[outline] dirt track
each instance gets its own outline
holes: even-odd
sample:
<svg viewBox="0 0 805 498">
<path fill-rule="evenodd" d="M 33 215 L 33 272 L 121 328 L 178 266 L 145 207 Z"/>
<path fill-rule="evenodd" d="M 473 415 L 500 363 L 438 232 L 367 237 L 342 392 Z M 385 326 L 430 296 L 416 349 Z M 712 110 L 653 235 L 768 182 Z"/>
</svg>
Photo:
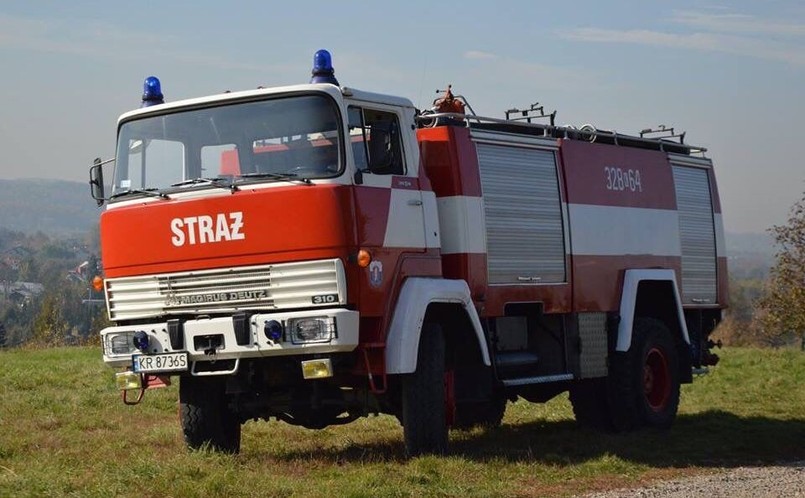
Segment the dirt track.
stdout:
<svg viewBox="0 0 805 498">
<path fill-rule="evenodd" d="M 686 498 L 690 497 L 715 498 L 757 498 L 774 497 L 805 498 L 805 461 L 766 467 L 741 467 L 734 469 L 729 469 L 710 475 L 676 479 L 658 483 L 649 487 L 630 489 L 621 489 L 584 495 L 585 498 L 619 498 L 623 497 L 650 498 Z"/>
</svg>

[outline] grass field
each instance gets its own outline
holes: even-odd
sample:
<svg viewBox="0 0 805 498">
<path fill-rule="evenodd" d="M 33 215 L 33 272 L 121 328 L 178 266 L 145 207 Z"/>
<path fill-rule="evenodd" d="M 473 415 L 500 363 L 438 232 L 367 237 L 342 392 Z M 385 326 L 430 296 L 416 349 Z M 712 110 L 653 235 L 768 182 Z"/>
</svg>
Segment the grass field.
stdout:
<svg viewBox="0 0 805 498">
<path fill-rule="evenodd" d="M 626 435 L 604 435 L 576 428 L 566 395 L 544 404 L 510 403 L 501 429 L 451 433 L 452 455 L 408 460 L 403 459 L 402 431 L 395 419 L 386 416 L 360 420 L 350 425 L 315 431 L 297 428 L 278 422 L 249 422 L 244 426 L 242 454 L 235 456 L 185 450 L 177 419 L 177 386 L 149 392 L 138 407 L 123 406 L 113 384 L 113 371 L 104 366 L 96 348 L 62 348 L 46 350 L 14 350 L 0 353 L 0 496 L 317 496 L 559 496 L 624 486 L 739 465 L 757 465 L 805 459 L 805 354 L 795 350 L 724 349 L 721 363 L 711 374 L 683 387 L 680 414 L 671 433 L 638 432 Z"/>
</svg>

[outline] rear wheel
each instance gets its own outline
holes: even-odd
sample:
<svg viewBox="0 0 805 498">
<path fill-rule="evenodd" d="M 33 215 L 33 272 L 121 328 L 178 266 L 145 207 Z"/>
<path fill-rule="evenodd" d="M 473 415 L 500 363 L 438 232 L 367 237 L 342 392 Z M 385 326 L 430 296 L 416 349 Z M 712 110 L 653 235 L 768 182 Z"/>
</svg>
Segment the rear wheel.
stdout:
<svg viewBox="0 0 805 498">
<path fill-rule="evenodd" d="M 617 429 L 626 429 L 643 426 L 659 429 L 669 429 L 676 416 L 679 402 L 680 386 L 677 348 L 671 333 L 663 323 L 655 319 L 647 318 L 637 318 L 634 324 L 632 345 L 628 353 L 620 353 L 616 355 L 611 366 L 609 392 L 614 424 Z"/>
<path fill-rule="evenodd" d="M 652 328 L 643 341 L 639 350 L 640 360 L 635 373 L 639 384 L 636 388 L 638 395 L 637 403 L 639 420 L 644 425 L 652 428 L 667 429 L 672 425 L 678 409 L 680 390 L 678 354 L 674 340 L 666 327 L 659 322 L 655 322 Z"/>
<path fill-rule="evenodd" d="M 185 442 L 192 449 L 198 449 L 207 446 L 214 450 L 229 453 L 238 453 L 240 449 L 241 429 L 240 421 L 229 405 L 225 390 L 225 383 L 223 379 L 186 376 L 181 378 L 179 391 L 180 411 L 180 418 Z"/>
<path fill-rule="evenodd" d="M 426 323 L 422 329 L 419 343 L 417 366 L 415 372 L 404 376 L 402 386 L 402 419 L 406 452 L 409 457 L 424 454 L 443 454 L 447 448 L 448 433 L 445 404 L 445 343 L 441 328 L 437 325 Z"/>
</svg>

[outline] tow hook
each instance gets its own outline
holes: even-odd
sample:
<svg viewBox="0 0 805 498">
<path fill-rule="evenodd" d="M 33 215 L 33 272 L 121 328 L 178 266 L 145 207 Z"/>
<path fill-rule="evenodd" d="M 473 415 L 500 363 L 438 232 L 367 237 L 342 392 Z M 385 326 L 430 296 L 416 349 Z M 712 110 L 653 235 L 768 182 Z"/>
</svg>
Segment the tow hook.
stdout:
<svg viewBox="0 0 805 498">
<path fill-rule="evenodd" d="M 122 398 L 125 405 L 133 406 L 139 404 L 142 400 L 144 396 L 145 389 L 146 388 L 142 387 L 138 390 L 136 398 L 133 401 L 129 400 L 127 395 L 130 390 L 122 390 Z"/>
<path fill-rule="evenodd" d="M 196 350 L 202 350 L 206 356 L 214 356 L 217 354 L 217 350 L 223 348 L 223 337 L 220 335 L 207 335 L 203 336 L 197 337 L 195 339 Z"/>
</svg>

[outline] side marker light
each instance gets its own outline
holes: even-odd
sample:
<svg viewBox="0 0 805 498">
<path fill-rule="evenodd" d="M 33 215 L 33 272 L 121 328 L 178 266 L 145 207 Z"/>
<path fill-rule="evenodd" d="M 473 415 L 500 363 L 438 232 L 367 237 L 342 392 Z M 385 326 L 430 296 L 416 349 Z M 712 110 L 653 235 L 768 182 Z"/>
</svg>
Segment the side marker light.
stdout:
<svg viewBox="0 0 805 498">
<path fill-rule="evenodd" d="M 362 268 L 368 267 L 372 260 L 371 254 L 368 250 L 361 249 L 358 253 L 357 260 L 358 266 Z"/>
</svg>

